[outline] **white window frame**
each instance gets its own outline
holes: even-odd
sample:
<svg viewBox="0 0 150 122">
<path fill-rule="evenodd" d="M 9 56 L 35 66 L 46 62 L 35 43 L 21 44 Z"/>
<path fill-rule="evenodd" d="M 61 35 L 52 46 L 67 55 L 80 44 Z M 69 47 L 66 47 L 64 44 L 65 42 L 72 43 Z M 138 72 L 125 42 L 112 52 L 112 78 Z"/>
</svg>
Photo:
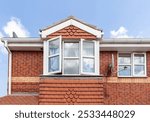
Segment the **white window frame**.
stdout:
<svg viewBox="0 0 150 122">
<path fill-rule="evenodd" d="M 46 41 L 44 41 L 44 47 L 43 51 L 44 49 L 43 62 L 43 75 L 52 75 L 56 73 L 62 73 L 62 75 L 99 75 L 99 71 L 100 69 L 99 65 L 100 61 L 99 63 L 100 58 L 99 55 L 100 57 L 99 48 L 99 41 L 95 40 L 88 40 L 82 39 L 78 39 L 79 45 L 79 58 L 78 56 L 79 62 L 79 74 L 64 74 L 64 57 L 65 59 L 64 54 L 64 42 L 68 40 L 62 40 L 62 36 L 58 36 L 56 37 L 55 37 Z M 93 41 L 94 43 L 94 55 L 95 53 L 94 57 L 95 61 L 94 60 L 95 66 L 95 72 L 93 73 L 83 72 L 83 55 L 82 57 L 83 51 L 82 51 L 83 49 L 83 41 Z M 49 41 L 51 41 L 57 39 L 58 37 L 60 41 L 59 58 L 59 69 L 58 71 L 50 72 L 49 71 Z M 75 58 L 73 57 L 65 57 L 68 58 Z M 70 42 L 72 41 L 71 39 Z"/>
<path fill-rule="evenodd" d="M 81 39 L 81 74 L 88 75 L 95 75 L 96 73 L 96 67 L 97 69 L 96 65 L 97 61 L 96 63 L 96 50 L 97 52 L 96 47 L 96 41 L 94 40 L 89 40 Z M 94 59 L 94 72 L 92 73 L 88 72 L 84 72 L 83 69 L 83 58 L 87 58 Z M 94 56 L 83 56 L 83 42 L 87 42 L 94 43 Z"/>
<path fill-rule="evenodd" d="M 80 74 L 81 64 L 80 66 L 81 62 L 80 63 L 81 59 L 80 61 L 80 54 L 81 56 L 80 52 L 81 48 L 81 46 L 80 42 L 81 44 L 80 40 L 76 41 L 78 40 L 73 41 L 71 40 L 63 40 L 63 48 L 62 61 L 62 75 L 80 75 L 81 73 Z M 78 59 L 79 61 L 79 74 L 65 74 L 64 71 L 64 60 L 67 59 Z M 64 44 L 68 42 L 69 43 L 77 43 L 78 41 L 79 47 L 79 56 L 77 57 L 65 57 L 64 54 L 65 47 Z"/>
<path fill-rule="evenodd" d="M 62 37 L 61 36 L 57 36 L 57 37 L 52 38 L 48 40 L 47 41 L 47 72 L 48 74 L 61 73 L 61 66 L 62 68 L 61 63 L 62 58 L 61 54 L 62 56 L 61 52 L 62 44 L 61 45 L 62 39 Z M 59 39 L 59 48 L 60 46 L 59 53 L 58 54 L 50 55 L 49 54 L 49 42 L 54 40 L 58 39 Z M 49 58 L 54 57 L 56 56 L 59 56 L 59 70 L 51 72 L 49 70 Z"/>
<path fill-rule="evenodd" d="M 146 52 L 131 52 L 133 53 L 129 52 L 119 52 L 118 55 L 118 61 L 117 72 L 117 76 L 120 77 L 147 77 L 147 72 L 146 59 Z M 145 66 L 145 74 L 143 75 L 135 75 L 134 72 L 134 65 L 135 67 L 134 58 L 135 53 L 136 54 L 144 54 L 144 60 L 145 60 L 144 64 L 140 64 L 144 66 Z M 120 65 L 125 66 L 123 65 L 130 66 L 131 66 L 131 75 L 129 76 L 123 76 L 119 75 L 119 66 L 122 66 Z M 129 64 L 119 64 L 119 54 L 130 54 L 131 56 L 131 63 Z"/>
<path fill-rule="evenodd" d="M 133 63 L 132 58 L 132 54 L 129 52 L 119 52 L 118 55 L 118 66 L 117 70 L 118 72 L 117 73 L 118 77 L 132 77 L 132 71 L 133 73 L 132 68 L 132 61 Z M 129 76 L 120 76 L 119 74 L 120 70 L 119 72 L 119 66 L 131 66 L 131 75 Z M 130 58 L 131 62 L 130 64 L 119 64 L 119 54 L 130 54 L 131 60 Z"/>
<path fill-rule="evenodd" d="M 146 59 L 146 53 L 133 53 L 133 76 L 138 77 L 142 77 L 140 76 L 145 77 L 147 76 L 147 72 Z M 144 56 L 144 62 L 145 60 L 144 64 L 135 64 L 134 61 L 135 54 L 143 54 Z M 134 67 L 138 65 L 142 66 L 140 65 L 144 66 L 145 72 L 144 70 L 145 74 L 143 75 L 136 75 L 134 71 Z"/>
<path fill-rule="evenodd" d="M 65 57 L 64 54 L 64 43 L 68 41 L 69 42 L 76 42 L 77 40 L 73 41 L 63 40 L 63 51 L 62 58 L 63 56 L 62 61 L 62 75 L 99 75 L 99 41 L 93 40 L 91 40 L 79 39 L 78 41 L 79 43 L 79 57 L 75 59 L 80 59 L 79 60 L 79 74 L 65 74 L 64 71 L 64 59 L 74 59 L 76 58 L 74 57 Z M 84 72 L 83 71 L 83 56 L 84 58 L 83 53 L 83 41 L 91 42 L 92 41 L 94 44 L 94 56 L 91 57 L 94 58 L 94 65 L 95 71 L 94 73 Z M 88 55 L 87 57 L 89 57 Z"/>
</svg>

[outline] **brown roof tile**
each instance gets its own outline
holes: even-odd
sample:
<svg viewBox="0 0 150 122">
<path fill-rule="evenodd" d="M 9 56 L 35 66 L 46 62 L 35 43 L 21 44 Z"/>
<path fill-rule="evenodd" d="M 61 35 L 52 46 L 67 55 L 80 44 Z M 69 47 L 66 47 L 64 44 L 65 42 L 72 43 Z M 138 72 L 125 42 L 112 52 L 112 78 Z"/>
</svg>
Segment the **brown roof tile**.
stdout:
<svg viewBox="0 0 150 122">
<path fill-rule="evenodd" d="M 0 98 L 0 105 L 38 105 L 38 96 L 22 96 L 18 95 L 20 96 L 15 95 L 17 96 L 13 95 L 8 95 L 10 96 L 5 96 Z"/>
</svg>

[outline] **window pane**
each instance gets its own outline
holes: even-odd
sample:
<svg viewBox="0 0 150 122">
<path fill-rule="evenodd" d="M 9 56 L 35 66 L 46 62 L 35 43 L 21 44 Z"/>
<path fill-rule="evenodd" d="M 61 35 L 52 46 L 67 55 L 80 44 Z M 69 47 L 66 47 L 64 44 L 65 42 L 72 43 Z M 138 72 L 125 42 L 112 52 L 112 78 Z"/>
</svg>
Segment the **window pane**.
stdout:
<svg viewBox="0 0 150 122">
<path fill-rule="evenodd" d="M 143 66 L 137 65 L 139 66 L 134 66 L 134 74 L 136 75 L 140 75 L 138 76 L 142 75 L 145 75 L 145 67 Z"/>
<path fill-rule="evenodd" d="M 136 64 L 145 63 L 144 56 L 144 54 L 135 54 L 134 57 L 134 63 Z"/>
<path fill-rule="evenodd" d="M 59 41 L 61 40 L 57 39 L 56 40 L 50 41 L 49 42 L 49 55 L 52 55 L 60 53 L 59 52 Z"/>
<path fill-rule="evenodd" d="M 49 60 L 49 72 L 52 72 L 60 70 L 59 69 L 59 56 L 54 56 L 56 57 L 50 57 Z"/>
<path fill-rule="evenodd" d="M 131 66 L 119 66 L 119 72 L 118 70 L 119 76 L 131 76 Z M 126 67 L 126 68 L 125 69 L 125 67 Z"/>
<path fill-rule="evenodd" d="M 78 57 L 79 55 L 79 43 L 64 43 L 64 56 L 67 57 Z"/>
<path fill-rule="evenodd" d="M 94 42 L 87 42 L 83 41 L 83 56 L 94 56 Z"/>
<path fill-rule="evenodd" d="M 131 64 L 131 55 L 129 54 L 119 54 L 119 64 Z"/>
<path fill-rule="evenodd" d="M 94 59 L 87 58 L 83 58 L 83 72 L 94 73 L 95 71 L 95 65 L 94 67 L 95 63 L 94 65 Z"/>
<path fill-rule="evenodd" d="M 79 60 L 77 59 L 64 59 L 64 74 L 79 74 Z"/>
</svg>

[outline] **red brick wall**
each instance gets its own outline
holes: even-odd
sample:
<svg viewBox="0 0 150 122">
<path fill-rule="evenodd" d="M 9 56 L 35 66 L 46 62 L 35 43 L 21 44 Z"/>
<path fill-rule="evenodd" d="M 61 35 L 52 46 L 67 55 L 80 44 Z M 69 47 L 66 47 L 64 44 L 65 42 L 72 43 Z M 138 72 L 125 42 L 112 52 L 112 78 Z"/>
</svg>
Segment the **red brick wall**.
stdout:
<svg viewBox="0 0 150 122">
<path fill-rule="evenodd" d="M 108 71 L 108 66 L 112 61 L 112 53 L 114 56 L 114 68 L 113 72 L 116 72 L 117 70 L 117 52 L 111 51 L 113 52 L 109 51 L 101 51 L 100 54 L 100 74 L 106 75 Z M 117 76 L 117 73 L 113 73 L 115 74 L 111 74 L 111 76 Z M 109 73 L 108 74 L 109 76 Z"/>
<path fill-rule="evenodd" d="M 74 104 L 79 105 L 88 104 L 86 105 L 95 104 L 104 104 L 103 97 L 103 83 L 101 78 L 99 77 L 67 77 L 63 76 L 65 77 L 47 77 L 41 78 L 39 88 L 39 104 L 51 104 L 51 105 L 55 104 L 59 105 L 58 104 L 64 105 L 65 104 L 69 104 L 73 105 Z"/>
<path fill-rule="evenodd" d="M 39 82 L 12 82 L 11 86 L 12 90 L 11 88 L 12 92 L 12 93 L 19 92 L 37 92 L 38 94 L 39 90 Z"/>
<path fill-rule="evenodd" d="M 42 104 L 98 104 L 150 104 L 150 84 L 148 83 L 111 83 L 103 84 L 104 81 L 105 83 L 105 78 L 94 78 L 90 77 L 90 78 L 86 77 L 82 78 L 75 77 L 69 78 L 57 77 L 53 78 L 49 77 L 50 78 L 41 78 L 40 83 L 36 82 L 21 82 L 17 81 L 12 83 L 12 92 L 39 92 L 39 103 Z M 16 51 L 12 52 L 12 76 L 15 77 L 39 77 L 40 74 L 42 74 L 43 68 L 43 52 L 26 52 L 28 51 L 22 52 L 21 52 Z M 109 62 L 110 64 L 111 62 L 112 54 L 114 54 L 115 64 L 114 72 L 118 71 L 117 70 L 117 52 L 101 52 L 100 57 L 100 73 L 105 75 L 107 72 Z M 147 55 L 147 73 L 149 77 L 150 75 L 150 52 L 148 52 Z M 115 77 L 118 75 L 114 74 L 111 76 Z"/>
<path fill-rule="evenodd" d="M 150 83 L 107 83 L 107 87 L 105 95 L 105 104 L 116 105 L 136 105 L 141 104 L 145 105 L 146 104 L 150 105 Z"/>
<path fill-rule="evenodd" d="M 51 38 L 62 35 L 62 38 L 67 39 L 82 39 L 80 38 L 87 39 L 96 39 L 96 36 L 93 35 L 89 33 L 84 31 L 84 30 L 79 29 L 79 28 L 72 25 L 69 26 L 62 29 L 47 36 L 49 38 Z"/>
<path fill-rule="evenodd" d="M 12 77 L 31 77 L 38 76 L 43 73 L 43 52 L 41 51 L 13 51 L 12 54 Z"/>
<path fill-rule="evenodd" d="M 122 82 L 123 80 L 123 78 L 117 78 L 117 73 L 116 73 L 112 75 L 111 75 L 106 79 L 107 78 L 103 78 L 104 84 L 104 100 L 105 104 L 111 104 L 109 105 L 117 104 L 115 105 L 126 104 L 130 104 L 134 105 L 141 104 L 150 104 L 150 85 L 149 80 L 150 79 L 146 78 L 144 80 L 140 78 L 136 79 L 138 78 L 132 78 L 128 79 L 129 78 L 124 78 L 124 82 Z M 117 52 L 103 51 L 100 54 L 100 74 L 101 74 L 105 75 L 107 72 L 108 66 L 111 61 L 112 54 L 114 54 L 115 65 L 114 72 L 118 71 L 117 70 Z M 150 76 L 150 52 L 147 52 L 147 75 Z M 116 76 L 116 81 L 113 80 L 111 83 L 111 80 L 110 80 L 113 75 L 114 79 Z M 109 78 L 109 83 L 108 81 Z M 132 80 L 132 79 L 133 79 L 133 83 Z M 136 80 L 136 84 L 135 82 Z"/>
</svg>

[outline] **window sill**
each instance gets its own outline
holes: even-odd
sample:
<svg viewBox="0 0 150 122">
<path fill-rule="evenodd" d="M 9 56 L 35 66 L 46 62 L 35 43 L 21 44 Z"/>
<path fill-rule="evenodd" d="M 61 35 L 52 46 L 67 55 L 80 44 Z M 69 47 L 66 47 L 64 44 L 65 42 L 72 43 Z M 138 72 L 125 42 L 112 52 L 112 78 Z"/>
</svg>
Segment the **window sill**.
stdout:
<svg viewBox="0 0 150 122">
<path fill-rule="evenodd" d="M 40 77 L 104 77 L 101 75 L 68 75 L 56 74 L 52 74 L 54 75 L 50 74 L 52 75 L 46 74 L 48 75 L 40 75 Z"/>
</svg>

